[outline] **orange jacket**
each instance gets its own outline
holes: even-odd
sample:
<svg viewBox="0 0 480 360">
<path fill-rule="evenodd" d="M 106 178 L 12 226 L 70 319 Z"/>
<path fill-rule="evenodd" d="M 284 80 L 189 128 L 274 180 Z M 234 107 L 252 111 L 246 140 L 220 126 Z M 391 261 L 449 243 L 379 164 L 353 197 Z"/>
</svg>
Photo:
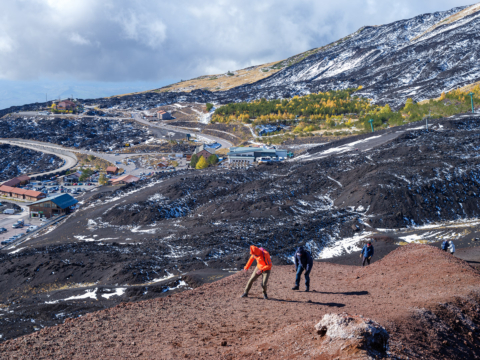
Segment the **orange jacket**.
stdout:
<svg viewBox="0 0 480 360">
<path fill-rule="evenodd" d="M 254 260 L 255 259 L 257 263 L 257 268 L 258 266 L 259 270 L 264 271 L 271 270 L 272 266 L 272 264 L 270 256 L 268 252 L 257 247 L 252 245 L 251 247 L 250 245 L 250 252 L 251 256 L 245 267 L 245 270 L 248 270 L 252 264 Z"/>
</svg>

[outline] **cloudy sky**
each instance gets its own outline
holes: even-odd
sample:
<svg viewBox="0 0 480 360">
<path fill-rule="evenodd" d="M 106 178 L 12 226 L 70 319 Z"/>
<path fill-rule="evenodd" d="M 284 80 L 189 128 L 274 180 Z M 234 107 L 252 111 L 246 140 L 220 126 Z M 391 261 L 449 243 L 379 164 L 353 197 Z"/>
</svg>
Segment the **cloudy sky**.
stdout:
<svg viewBox="0 0 480 360">
<path fill-rule="evenodd" d="M 49 98 L 72 96 L 81 98 L 105 96 L 160 87 L 177 81 L 202 75 L 219 73 L 283 59 L 306 50 L 327 44 L 353 32 L 365 25 L 379 25 L 425 13 L 445 10 L 471 4 L 468 0 L 298 0 L 177 0 L 0 0 L 0 108 L 44 100 L 47 92 Z"/>
</svg>

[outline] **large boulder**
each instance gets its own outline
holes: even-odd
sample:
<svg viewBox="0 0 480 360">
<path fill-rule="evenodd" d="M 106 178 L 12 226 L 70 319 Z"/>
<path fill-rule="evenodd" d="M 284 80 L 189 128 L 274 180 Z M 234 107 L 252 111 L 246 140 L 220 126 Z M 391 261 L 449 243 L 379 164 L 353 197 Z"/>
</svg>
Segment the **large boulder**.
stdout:
<svg viewBox="0 0 480 360">
<path fill-rule="evenodd" d="M 357 315 L 344 314 L 326 314 L 320 322 L 314 326 L 317 333 L 323 340 L 321 347 L 321 351 L 325 354 L 329 354 L 334 355 L 340 359 L 370 359 L 385 356 L 388 346 L 389 334 L 381 325 L 374 321 Z"/>
</svg>

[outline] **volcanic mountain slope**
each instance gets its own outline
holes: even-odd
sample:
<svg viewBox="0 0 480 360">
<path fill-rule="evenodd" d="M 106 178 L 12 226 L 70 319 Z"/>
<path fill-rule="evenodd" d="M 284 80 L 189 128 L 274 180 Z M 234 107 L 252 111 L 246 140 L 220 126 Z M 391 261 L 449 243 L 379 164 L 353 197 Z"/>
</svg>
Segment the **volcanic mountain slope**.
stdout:
<svg viewBox="0 0 480 360">
<path fill-rule="evenodd" d="M 74 319 L 67 319 L 64 324 L 41 330 L 33 334 L 7 341 L 0 345 L 1 358 L 37 359 L 51 357 L 58 359 L 133 358 L 152 359 L 363 359 L 370 359 L 372 354 L 365 343 L 343 339 L 333 351 L 331 339 L 316 332 L 313 327 L 327 313 L 344 313 L 361 315 L 377 321 L 388 333 L 387 352 L 377 349 L 380 357 L 400 359 L 470 359 L 480 357 L 480 316 L 479 273 L 465 263 L 438 249 L 424 245 L 410 245 L 395 251 L 380 261 L 366 268 L 316 263 L 313 268 L 310 293 L 290 291 L 295 274 L 292 266 L 277 266 L 273 268 L 268 289 L 270 301 L 263 300 L 258 282 L 253 288 L 248 299 L 239 298 L 248 279 L 247 275 L 239 273 L 208 285 L 165 298 L 118 306 Z"/>
<path fill-rule="evenodd" d="M 357 95 L 369 97 L 377 103 L 389 103 L 395 110 L 405 103 L 407 97 L 418 101 L 439 97 L 442 92 L 473 83 L 480 80 L 480 35 L 477 30 L 480 26 L 480 3 L 467 7 L 460 7 L 445 11 L 426 14 L 380 26 L 365 26 L 354 33 L 328 45 L 310 50 L 282 61 L 218 76 L 204 76 L 197 79 L 148 92 L 98 99 L 90 99 L 82 101 L 88 105 L 98 104 L 101 108 L 115 106 L 119 109 L 131 109 L 144 110 L 179 102 L 200 103 L 212 102 L 221 104 L 265 98 L 286 98 L 301 94 L 363 86 Z M 46 105 L 40 103 L 0 110 L 0 116 L 19 110 L 33 110 Z"/>
<path fill-rule="evenodd" d="M 480 25 L 480 3 L 467 8 L 456 8 L 449 11 L 421 15 L 414 18 L 380 26 L 368 26 L 342 41 L 336 43 L 328 49 L 320 51 L 300 62 L 252 85 L 260 94 L 269 95 L 276 86 L 278 93 L 303 93 L 341 89 L 362 85 L 364 89 L 356 94 L 366 96 L 380 103 L 388 103 L 397 109 L 409 97 L 420 100 L 438 97 L 442 92 L 480 80 L 480 66 L 478 60 L 480 53 L 480 36 L 477 30 Z"/>
<path fill-rule="evenodd" d="M 161 256 L 169 259 L 169 267 L 181 258 L 197 264 L 236 256 L 243 253 L 252 242 L 268 248 L 271 254 L 284 258 L 290 257 L 296 246 L 307 244 L 317 256 L 339 239 L 352 237 L 364 230 L 368 232 L 377 229 L 394 229 L 440 221 L 474 218 L 479 216 L 480 184 L 480 166 L 477 146 L 480 135 L 480 118 L 467 118 L 436 121 L 428 131 L 389 129 L 395 140 L 370 150 L 361 152 L 354 151 L 355 140 L 345 153 L 328 156 L 334 149 L 334 144 L 310 150 L 311 162 L 308 157 L 272 166 L 262 165 L 247 171 L 219 171 L 212 169 L 201 172 L 186 172 L 164 175 L 109 193 L 101 193 L 86 200 L 81 209 L 61 226 L 46 235 L 35 240 L 35 244 L 53 244 L 83 240 L 94 241 L 106 241 L 158 239 Z M 382 138 L 382 133 L 376 132 L 370 139 Z M 356 249 L 352 242 L 350 251 Z"/>
<path fill-rule="evenodd" d="M 24 174 L 29 174 L 54 170 L 62 166 L 63 164 L 63 160 L 55 155 L 46 154 L 32 150 L 6 144 L 0 144 L 0 182 L 2 182 L 17 176 Z"/>
<path fill-rule="evenodd" d="M 66 118 L 57 118 L 50 120 L 33 117 L 27 118 L 13 117 L 0 118 L 0 138 L 17 138 L 47 142 L 73 148 L 84 148 L 88 150 L 105 151 L 116 148 L 124 148 L 126 143 L 138 144 L 152 137 L 148 130 L 132 121 L 125 121 L 85 118 L 76 119 Z"/>
</svg>

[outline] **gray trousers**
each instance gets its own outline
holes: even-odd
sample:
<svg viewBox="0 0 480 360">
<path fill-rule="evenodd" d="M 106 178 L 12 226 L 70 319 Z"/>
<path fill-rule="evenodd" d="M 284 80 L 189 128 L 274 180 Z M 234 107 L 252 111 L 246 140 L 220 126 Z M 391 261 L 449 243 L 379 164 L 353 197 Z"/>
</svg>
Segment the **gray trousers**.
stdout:
<svg viewBox="0 0 480 360">
<path fill-rule="evenodd" d="M 256 267 L 255 268 L 252 275 L 249 280 L 245 289 L 244 293 L 248 294 L 254 282 L 261 276 L 262 276 L 262 285 L 263 293 L 267 295 L 267 284 L 270 274 L 271 270 L 264 271 L 259 275 L 258 276 L 256 272 L 260 270 Z"/>
</svg>

